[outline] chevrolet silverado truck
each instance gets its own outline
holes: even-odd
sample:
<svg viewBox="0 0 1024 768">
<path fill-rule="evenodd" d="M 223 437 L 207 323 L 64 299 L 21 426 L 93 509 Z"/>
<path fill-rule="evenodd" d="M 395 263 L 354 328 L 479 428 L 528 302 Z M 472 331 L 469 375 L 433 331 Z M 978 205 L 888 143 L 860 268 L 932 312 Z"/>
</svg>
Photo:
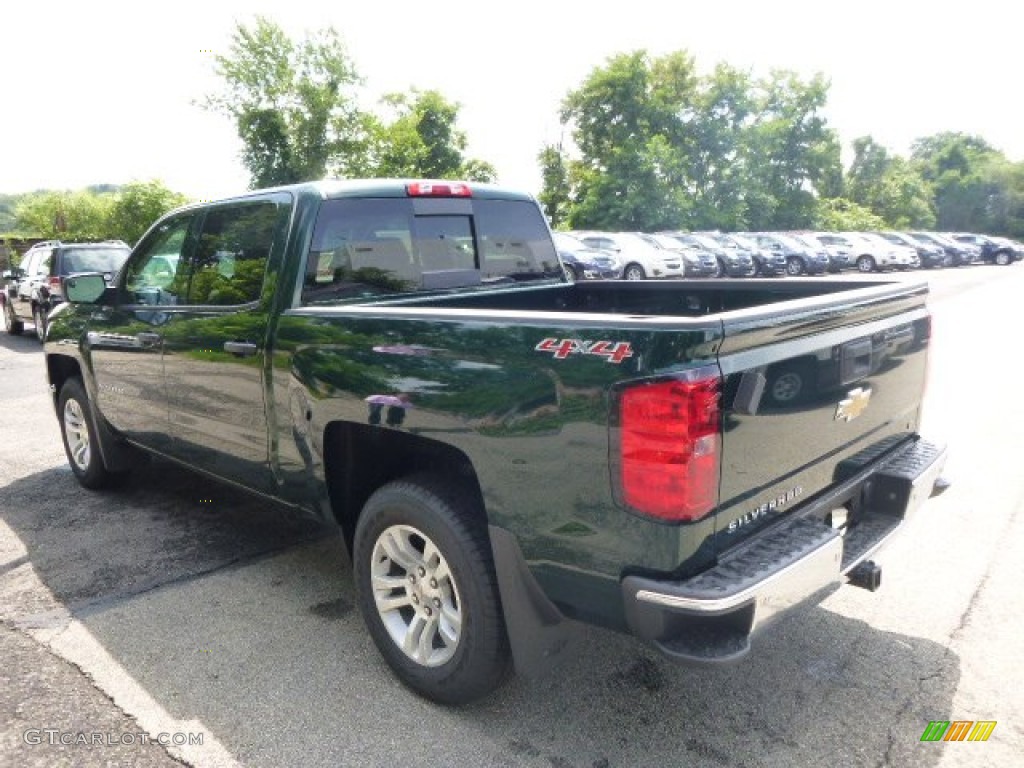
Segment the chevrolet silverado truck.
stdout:
<svg viewBox="0 0 1024 768">
<path fill-rule="evenodd" d="M 632 633 L 674 659 L 710 663 L 739 660 L 772 619 L 818 602 L 845 583 L 876 589 L 882 572 L 871 558 L 940 485 L 946 451 L 918 435 L 931 327 L 924 284 L 861 278 L 850 281 L 567 281 L 542 212 L 532 196 L 494 186 L 451 182 L 356 180 L 307 183 L 182 208 L 157 221 L 137 245 L 112 286 L 96 273 L 65 278 L 66 304 L 52 314 L 45 343 L 46 369 L 71 470 L 86 489 L 111 485 L 151 453 L 337 524 L 350 551 L 356 599 L 373 641 L 398 678 L 421 695 L 450 705 L 470 701 L 496 688 L 509 672 L 540 669 L 565 646 L 566 629 L 594 625 Z M 771 396 L 782 370 L 804 372 L 798 397 Z"/>
</svg>

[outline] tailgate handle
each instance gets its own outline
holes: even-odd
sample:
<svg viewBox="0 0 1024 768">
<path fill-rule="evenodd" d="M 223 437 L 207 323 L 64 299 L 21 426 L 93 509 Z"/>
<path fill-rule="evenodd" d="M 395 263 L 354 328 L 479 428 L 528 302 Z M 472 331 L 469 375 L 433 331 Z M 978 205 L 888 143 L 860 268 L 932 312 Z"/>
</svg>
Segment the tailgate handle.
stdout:
<svg viewBox="0 0 1024 768">
<path fill-rule="evenodd" d="M 840 384 L 843 385 L 857 381 L 871 374 L 873 344 L 869 337 L 844 343 L 840 348 Z"/>
<path fill-rule="evenodd" d="M 228 341 L 223 344 L 224 350 L 234 355 L 243 357 L 256 355 L 258 349 L 256 344 L 246 342 Z"/>
</svg>

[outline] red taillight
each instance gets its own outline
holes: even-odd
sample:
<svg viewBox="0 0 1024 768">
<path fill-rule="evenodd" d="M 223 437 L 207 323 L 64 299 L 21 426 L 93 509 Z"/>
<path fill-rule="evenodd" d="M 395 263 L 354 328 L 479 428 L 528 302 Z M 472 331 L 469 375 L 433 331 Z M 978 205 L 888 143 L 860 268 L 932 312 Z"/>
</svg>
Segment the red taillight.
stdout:
<svg viewBox="0 0 1024 768">
<path fill-rule="evenodd" d="M 50 276 L 48 279 L 48 285 L 50 293 L 60 295 L 61 293 L 61 281 L 60 277 Z"/>
<path fill-rule="evenodd" d="M 625 504 L 636 511 L 670 522 L 690 522 L 707 516 L 717 503 L 720 457 L 720 378 L 714 377 L 691 381 L 673 380 L 635 385 L 622 390 L 619 401 L 620 453 L 620 493 Z"/>
<path fill-rule="evenodd" d="M 407 193 L 409 196 L 456 197 L 471 197 L 472 193 L 470 188 L 467 184 L 455 182 L 444 183 L 426 182 L 414 182 L 407 185 Z"/>
</svg>

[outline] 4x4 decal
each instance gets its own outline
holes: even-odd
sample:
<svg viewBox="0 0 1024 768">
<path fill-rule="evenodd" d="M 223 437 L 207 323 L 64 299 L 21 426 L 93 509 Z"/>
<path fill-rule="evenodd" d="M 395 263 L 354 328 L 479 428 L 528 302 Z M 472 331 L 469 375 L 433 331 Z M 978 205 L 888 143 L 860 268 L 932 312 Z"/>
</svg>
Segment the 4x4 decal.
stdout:
<svg viewBox="0 0 1024 768">
<path fill-rule="evenodd" d="M 536 345 L 535 350 L 552 353 L 555 359 L 565 359 L 572 355 L 593 355 L 607 358 L 606 362 L 620 364 L 623 360 L 633 356 L 633 351 L 629 342 L 595 341 L 572 339 L 546 338 Z"/>
</svg>

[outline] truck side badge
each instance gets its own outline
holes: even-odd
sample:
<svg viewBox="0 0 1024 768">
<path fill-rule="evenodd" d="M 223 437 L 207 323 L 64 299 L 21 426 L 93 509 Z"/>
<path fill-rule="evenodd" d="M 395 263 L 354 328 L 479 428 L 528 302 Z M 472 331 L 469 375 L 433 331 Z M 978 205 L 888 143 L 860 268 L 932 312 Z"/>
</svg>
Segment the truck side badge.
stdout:
<svg viewBox="0 0 1024 768">
<path fill-rule="evenodd" d="M 848 392 L 847 397 L 839 402 L 836 409 L 834 419 L 849 422 L 861 415 L 867 409 L 872 392 L 870 388 L 859 387 Z"/>
<path fill-rule="evenodd" d="M 633 353 L 629 342 L 593 341 L 574 339 L 566 339 L 546 338 L 536 345 L 535 350 L 552 353 L 555 359 L 564 359 L 577 354 L 598 356 L 606 358 L 606 362 L 619 364 L 625 359 L 632 357 Z"/>
</svg>

